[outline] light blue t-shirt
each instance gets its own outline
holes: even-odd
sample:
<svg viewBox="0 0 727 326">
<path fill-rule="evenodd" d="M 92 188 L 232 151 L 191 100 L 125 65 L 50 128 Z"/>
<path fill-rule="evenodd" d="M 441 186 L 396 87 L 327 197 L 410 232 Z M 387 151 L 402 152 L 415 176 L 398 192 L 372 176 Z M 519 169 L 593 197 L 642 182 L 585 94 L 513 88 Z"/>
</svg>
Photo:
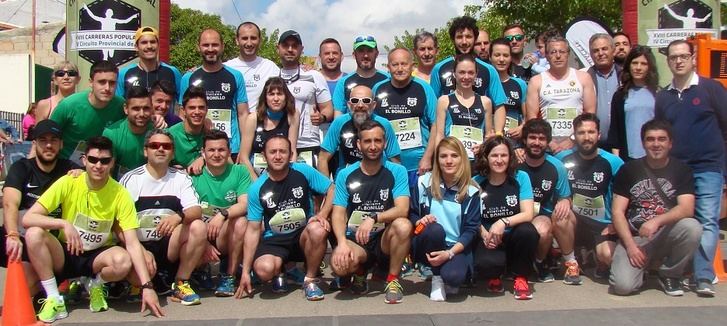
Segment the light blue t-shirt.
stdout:
<svg viewBox="0 0 727 326">
<path fill-rule="evenodd" d="M 635 159 L 644 157 L 646 154 L 641 141 L 641 137 L 640 133 L 642 125 L 655 117 L 654 109 L 655 101 L 654 95 L 645 87 L 633 87 L 628 90 L 628 95 L 624 103 L 626 138 L 628 149 L 628 156 Z"/>
</svg>

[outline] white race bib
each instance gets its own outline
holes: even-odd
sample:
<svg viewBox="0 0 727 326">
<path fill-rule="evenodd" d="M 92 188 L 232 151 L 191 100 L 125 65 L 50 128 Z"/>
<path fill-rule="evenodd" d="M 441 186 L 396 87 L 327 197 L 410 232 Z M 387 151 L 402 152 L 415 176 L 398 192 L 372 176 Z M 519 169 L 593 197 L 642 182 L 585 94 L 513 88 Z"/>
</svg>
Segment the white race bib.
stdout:
<svg viewBox="0 0 727 326">
<path fill-rule="evenodd" d="M 209 223 L 210 220 L 215 217 L 218 212 L 223 208 L 227 208 L 225 207 L 218 207 L 210 204 L 206 202 L 201 202 L 200 205 L 202 208 L 202 219 L 205 223 Z"/>
<path fill-rule="evenodd" d="M 504 127 L 504 131 L 508 131 L 509 130 L 518 127 L 518 119 L 508 116 L 506 116 L 505 126 Z"/>
<path fill-rule="evenodd" d="M 549 122 L 552 128 L 552 137 L 568 137 L 573 134 L 573 119 L 577 117 L 579 111 L 575 108 L 555 108 L 551 107 L 546 109 L 545 120 Z"/>
<path fill-rule="evenodd" d="M 140 227 L 137 231 L 137 236 L 141 242 L 153 241 L 157 241 L 163 238 L 163 235 L 156 230 L 157 225 L 165 218 L 176 213 L 169 209 L 146 209 L 148 210 L 141 211 L 137 213 L 137 219 L 138 217 Z"/>
<path fill-rule="evenodd" d="M 218 130 L 223 131 L 227 134 L 227 136 L 231 138 L 231 118 L 232 110 L 226 109 L 209 109 L 207 114 L 207 118 L 209 118 L 213 124 L 213 128 Z"/>
<path fill-rule="evenodd" d="M 83 246 L 83 251 L 88 251 L 100 248 L 106 244 L 110 238 L 113 221 L 107 220 L 98 220 L 81 213 L 77 213 L 73 223 L 73 225 L 79 233 Z"/>
<path fill-rule="evenodd" d="M 254 153 L 253 156 L 253 161 L 252 163 L 254 168 L 258 174 L 259 176 L 267 167 L 267 163 L 262 153 Z"/>
<path fill-rule="evenodd" d="M 292 209 L 284 210 L 277 213 L 272 217 L 268 223 L 273 233 L 280 234 L 290 234 L 306 226 L 306 216 L 305 211 L 301 208 L 294 208 Z"/>
<path fill-rule="evenodd" d="M 398 142 L 402 150 L 421 147 L 423 143 L 423 137 L 422 137 L 420 121 L 416 116 L 411 118 L 407 118 L 394 120 L 390 121 L 393 128 Z"/>
<path fill-rule="evenodd" d="M 348 221 L 348 228 L 351 232 L 355 233 L 364 220 L 369 217 L 372 213 L 360 211 L 353 211 Z M 375 233 L 385 230 L 385 223 L 379 222 L 374 224 L 370 232 Z"/>
<path fill-rule="evenodd" d="M 599 196 L 595 198 L 592 198 L 578 194 L 573 194 L 573 204 L 572 204 L 574 212 L 582 216 L 594 219 L 604 219 L 606 215 L 605 212 L 605 204 L 603 196 Z"/>
<path fill-rule="evenodd" d="M 301 163 L 305 163 L 307 165 L 316 168 L 313 164 L 313 153 L 314 152 L 310 151 L 299 152 L 297 158 L 297 162 Z"/>
<path fill-rule="evenodd" d="M 483 130 L 477 127 L 464 126 L 456 125 L 452 125 L 450 131 L 450 135 L 460 140 L 464 146 L 466 150 L 469 159 L 474 159 L 475 155 L 473 151 L 474 147 L 483 143 Z"/>
</svg>

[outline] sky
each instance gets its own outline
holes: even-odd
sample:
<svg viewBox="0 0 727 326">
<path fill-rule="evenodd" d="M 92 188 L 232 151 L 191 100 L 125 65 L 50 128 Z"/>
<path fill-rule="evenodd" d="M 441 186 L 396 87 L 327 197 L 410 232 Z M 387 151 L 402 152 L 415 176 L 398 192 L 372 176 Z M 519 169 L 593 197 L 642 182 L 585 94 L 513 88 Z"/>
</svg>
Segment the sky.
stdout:
<svg viewBox="0 0 727 326">
<path fill-rule="evenodd" d="M 235 26 L 244 21 L 252 21 L 269 31 L 279 29 L 281 33 L 289 29 L 295 30 L 302 36 L 305 55 L 314 56 L 318 55 L 318 43 L 328 37 L 336 38 L 342 45 L 344 53 L 348 54 L 352 52 L 353 39 L 359 35 L 371 35 L 376 38 L 381 51 L 384 45 L 393 46 L 394 36 L 402 35 L 406 29 L 413 33 L 418 27 L 430 31 L 444 26 L 449 19 L 462 14 L 465 5 L 482 4 L 482 0 L 325 0 L 272 0 L 268 1 L 222 0 L 209 1 L 189 0 L 171 0 L 181 7 L 197 9 L 206 12 L 220 15 L 224 23 Z"/>
</svg>

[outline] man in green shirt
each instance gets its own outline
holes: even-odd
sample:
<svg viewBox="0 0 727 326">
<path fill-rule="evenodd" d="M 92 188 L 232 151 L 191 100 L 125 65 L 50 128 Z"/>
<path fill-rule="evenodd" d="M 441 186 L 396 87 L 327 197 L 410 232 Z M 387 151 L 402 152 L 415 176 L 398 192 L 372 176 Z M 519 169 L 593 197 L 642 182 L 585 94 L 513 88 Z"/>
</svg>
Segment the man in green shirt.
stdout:
<svg viewBox="0 0 727 326">
<path fill-rule="evenodd" d="M 127 118 L 114 123 L 103 131 L 103 135 L 111 140 L 114 146 L 114 155 L 117 159 L 117 163 L 114 171 L 112 175 L 118 180 L 127 172 L 145 164 L 146 160 L 143 154 L 146 133 L 152 128 L 151 118 L 152 114 L 152 107 L 149 92 L 143 87 L 135 86 L 128 89 L 126 101 L 124 105 L 124 112 Z"/>
<path fill-rule="evenodd" d="M 183 123 L 179 123 L 167 129 L 174 139 L 174 162 L 186 168 L 189 173 L 196 175 L 200 173 L 205 162 L 201 156 L 200 152 L 204 135 L 206 115 L 208 110 L 206 94 L 204 89 L 196 86 L 191 86 L 184 92 L 182 103 Z"/>
<path fill-rule="evenodd" d="M 113 123 L 124 118 L 123 106 L 124 102 L 123 98 L 115 95 L 118 72 L 117 66 L 108 61 L 99 61 L 92 65 L 90 71 L 90 90 L 73 94 L 60 102 L 52 113 L 50 118 L 59 124 L 63 132 L 63 146 L 60 154 L 61 158 L 73 160 L 76 164 L 82 165 L 80 158 L 84 152 L 87 139 L 101 135 L 104 129 Z"/>
<path fill-rule="evenodd" d="M 247 214 L 247 191 L 252 179 L 247 169 L 240 165 L 232 164 L 230 158 L 230 147 L 229 140 L 225 132 L 217 130 L 212 130 L 204 136 L 202 155 L 206 164 L 201 173 L 192 177 L 192 181 L 199 198 L 202 209 L 202 219 L 207 223 L 208 237 L 210 247 L 207 252 L 212 252 L 216 261 L 220 254 L 227 254 L 229 260 L 225 271 L 221 271 L 218 284 L 215 291 L 215 296 L 234 296 L 236 283 L 234 277 L 242 252 L 243 239 L 247 225 L 247 220 L 241 217 Z"/>
</svg>

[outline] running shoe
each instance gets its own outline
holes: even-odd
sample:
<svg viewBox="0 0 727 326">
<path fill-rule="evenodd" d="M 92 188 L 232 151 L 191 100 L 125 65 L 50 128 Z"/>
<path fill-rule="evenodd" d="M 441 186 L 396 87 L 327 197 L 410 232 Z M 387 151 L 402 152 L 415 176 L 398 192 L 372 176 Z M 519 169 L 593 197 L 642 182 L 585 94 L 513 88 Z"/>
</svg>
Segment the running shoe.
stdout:
<svg viewBox="0 0 727 326">
<path fill-rule="evenodd" d="M 683 296 L 684 292 L 681 287 L 678 279 L 674 278 L 663 277 L 659 277 L 659 283 L 666 294 L 670 296 Z"/>
<path fill-rule="evenodd" d="M 430 300 L 437 302 L 441 302 L 446 301 L 446 294 L 445 285 L 442 277 L 438 275 L 433 275 L 431 283 Z"/>
<path fill-rule="evenodd" d="M 216 288 L 213 282 L 211 274 L 209 265 L 200 269 L 194 271 L 191 275 L 191 280 L 199 290 L 212 290 Z"/>
<path fill-rule="evenodd" d="M 168 271 L 163 269 L 158 271 L 153 280 L 154 288 L 158 296 L 166 296 L 172 292 L 171 284 L 174 283 L 174 279 L 170 277 Z"/>
<path fill-rule="evenodd" d="M 193 290 L 188 281 L 181 281 L 181 280 L 172 284 L 172 288 L 171 301 L 179 302 L 183 305 L 187 306 L 194 305 L 198 305 L 201 303 L 199 295 Z"/>
<path fill-rule="evenodd" d="M 403 302 L 403 289 L 398 280 L 399 279 L 395 279 L 389 282 L 388 282 L 384 290 L 385 294 L 385 303 L 390 304 L 395 304 Z"/>
<path fill-rule="evenodd" d="M 229 297 L 234 295 L 235 291 L 235 280 L 234 276 L 221 273 L 218 278 L 219 281 L 215 291 L 214 295 L 218 297 Z"/>
<path fill-rule="evenodd" d="M 497 278 L 491 278 L 488 282 L 488 286 L 487 288 L 489 293 L 503 293 L 504 291 L 504 287 L 501 279 L 499 277 Z"/>
<path fill-rule="evenodd" d="M 431 280 L 433 275 L 433 273 L 430 267 L 424 264 L 419 264 L 419 270 L 418 268 L 420 278 L 423 280 Z"/>
<path fill-rule="evenodd" d="M 700 296 L 705 297 L 712 297 L 716 294 L 715 289 L 712 283 L 712 280 L 701 279 L 697 281 L 696 293 Z"/>
<path fill-rule="evenodd" d="M 79 280 L 74 280 L 69 282 L 65 292 L 62 294 L 64 303 L 66 303 L 70 305 L 74 305 L 79 304 L 82 299 L 83 287 Z"/>
<path fill-rule="evenodd" d="M 366 278 L 367 276 L 366 274 L 362 275 L 355 275 L 354 273 L 352 284 L 351 283 L 350 289 L 353 294 L 362 295 L 367 293 L 369 289 L 368 288 L 368 283 Z"/>
<path fill-rule="evenodd" d="M 123 281 L 115 282 L 106 283 L 105 288 L 106 286 L 107 295 L 108 299 L 116 300 L 125 297 L 129 293 L 130 283 Z"/>
<path fill-rule="evenodd" d="M 318 285 L 319 281 L 320 280 L 316 279 L 311 281 L 306 281 L 303 286 L 303 291 L 305 296 L 308 301 L 319 301 L 324 299 L 324 293 Z"/>
<path fill-rule="evenodd" d="M 608 279 L 610 275 L 610 270 L 609 266 L 599 263 L 597 263 L 597 265 L 594 271 L 593 277 L 596 279 Z"/>
<path fill-rule="evenodd" d="M 335 276 L 334 278 L 329 285 L 329 291 L 339 291 L 350 287 L 351 285 L 351 278 L 350 276 L 344 277 Z"/>
<path fill-rule="evenodd" d="M 57 320 L 62 319 L 67 317 L 68 315 L 65 304 L 59 300 L 52 297 L 47 298 L 37 301 L 42 304 L 42 305 L 38 314 L 37 315 L 37 319 L 45 323 L 51 323 Z"/>
<path fill-rule="evenodd" d="M 418 264 L 414 264 L 411 262 L 409 257 L 407 257 L 403 263 L 401 267 L 400 277 L 405 277 L 413 274 L 415 269 Z"/>
<path fill-rule="evenodd" d="M 272 291 L 275 293 L 287 293 L 289 290 L 285 274 L 281 273 L 276 277 L 272 280 Z"/>
<path fill-rule="evenodd" d="M 514 296 L 516 300 L 528 300 L 533 298 L 533 296 L 526 278 L 522 276 L 517 276 L 514 280 Z"/>
<path fill-rule="evenodd" d="M 580 275 L 580 270 L 578 262 L 574 260 L 575 261 L 569 261 L 565 263 L 566 269 L 563 281 L 565 284 L 572 285 L 580 285 L 582 282 Z"/>
<path fill-rule="evenodd" d="M 95 282 L 91 282 L 90 289 L 89 288 L 90 296 L 89 298 L 90 302 L 89 307 L 92 312 L 99 312 L 108 310 L 108 306 L 106 298 L 107 298 L 107 290 L 103 284 L 96 284 Z"/>
<path fill-rule="evenodd" d="M 138 287 L 131 285 L 129 289 L 128 293 L 126 297 L 126 302 L 129 303 L 137 303 L 142 301 L 142 291 L 140 287 Z"/>
<path fill-rule="evenodd" d="M 295 266 L 290 269 L 286 271 L 285 275 L 288 281 L 299 286 L 303 286 L 305 279 L 305 272 L 304 272 L 296 266 Z"/>
<path fill-rule="evenodd" d="M 546 264 L 544 260 L 543 262 L 537 263 L 539 262 L 534 262 L 534 268 L 536 272 L 537 276 L 538 282 L 545 283 L 549 283 L 554 281 L 554 276 Z"/>
</svg>

